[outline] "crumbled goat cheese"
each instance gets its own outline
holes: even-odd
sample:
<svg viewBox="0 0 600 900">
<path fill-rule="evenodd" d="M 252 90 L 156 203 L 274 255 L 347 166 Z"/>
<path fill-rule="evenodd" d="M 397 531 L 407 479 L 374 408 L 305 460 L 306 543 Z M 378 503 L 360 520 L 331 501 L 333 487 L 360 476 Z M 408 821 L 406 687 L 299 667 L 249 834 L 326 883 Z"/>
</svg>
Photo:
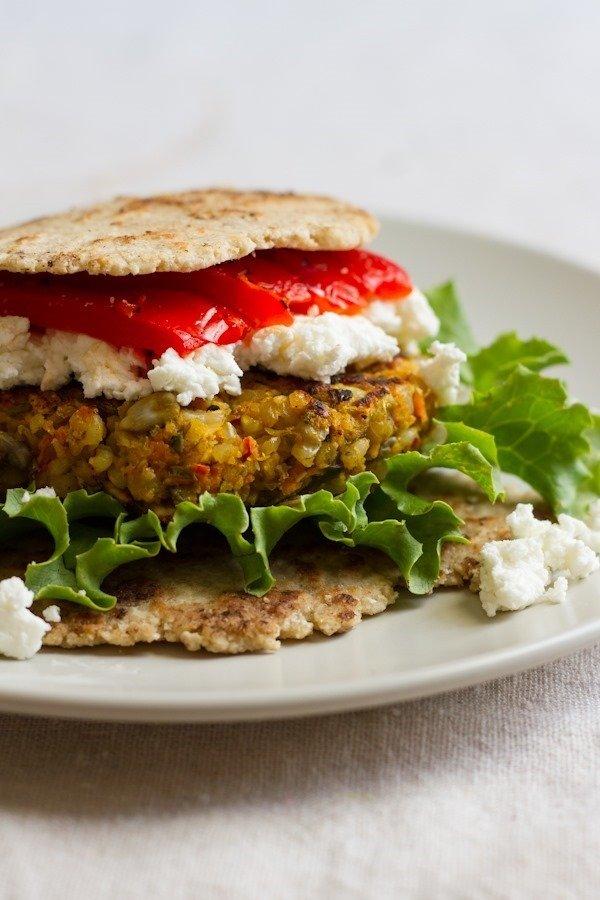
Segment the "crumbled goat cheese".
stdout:
<svg viewBox="0 0 600 900">
<path fill-rule="evenodd" d="M 35 491 L 33 496 L 39 496 L 53 498 L 57 496 L 54 488 L 49 486 L 47 487 L 43 487 L 39 488 Z"/>
<path fill-rule="evenodd" d="M 396 302 L 374 301 L 361 315 L 347 316 L 329 312 L 319 315 L 316 307 L 306 316 L 296 316 L 290 326 L 277 325 L 260 329 L 244 344 L 219 346 L 208 344 L 182 357 L 173 349 L 167 349 L 145 374 L 140 359 L 132 349 L 118 349 L 107 343 L 85 335 L 50 330 L 41 336 L 30 333 L 28 319 L 21 317 L 0 317 L 0 391 L 20 385 L 38 385 L 44 390 L 56 390 L 74 378 L 82 384 L 84 396 L 91 398 L 100 395 L 130 401 L 162 389 L 176 393 L 178 402 L 184 407 L 197 398 L 210 399 L 222 391 L 235 395 L 240 395 L 243 371 L 255 364 L 279 374 L 326 382 L 352 364 L 364 365 L 389 361 L 398 353 L 398 344 L 408 354 L 418 353 L 418 341 L 438 332 L 439 322 L 424 296 L 416 289 L 406 299 Z M 445 372 L 450 364 L 445 355 L 442 360 L 431 359 L 432 379 L 439 382 L 454 377 Z"/>
<path fill-rule="evenodd" d="M 586 521 L 579 520 L 566 514 L 559 514 L 558 518 L 558 522 L 562 529 L 573 538 L 583 542 L 588 547 L 597 554 L 600 554 L 600 499 L 593 501 L 586 517 Z"/>
<path fill-rule="evenodd" d="M 43 364 L 37 351 L 37 346 L 30 341 L 29 322 L 28 318 L 13 316 L 0 317 L 0 390 L 6 390 L 19 385 L 32 384 L 39 384 L 43 375 Z"/>
<path fill-rule="evenodd" d="M 547 602 L 561 603 L 566 600 L 568 587 L 568 579 L 564 576 L 559 576 L 553 584 L 545 590 L 545 591 L 541 599 Z"/>
<path fill-rule="evenodd" d="M 17 577 L 11 577 L 0 581 L 0 654 L 18 659 L 26 659 L 31 657 L 41 649 L 43 636 L 49 631 L 51 626 L 41 618 L 31 613 L 29 609 L 34 599 L 33 592 L 29 590 L 21 579 Z"/>
<path fill-rule="evenodd" d="M 482 548 L 480 572 L 480 600 L 488 616 L 494 616 L 498 610 L 516 610 L 544 601 L 561 602 L 565 599 L 569 580 L 583 579 L 599 568 L 600 537 L 599 504 L 596 500 L 584 522 L 562 513 L 556 523 L 535 519 L 532 504 L 519 504 L 506 519 L 513 539 L 489 542 Z"/>
<path fill-rule="evenodd" d="M 54 498 L 57 496 L 54 487 L 43 487 L 38 489 L 31 493 L 27 490 L 25 490 L 20 501 L 25 504 L 35 497 L 45 497 Z"/>
<path fill-rule="evenodd" d="M 148 373 L 148 378 L 154 391 L 166 390 L 176 393 L 178 403 L 182 406 L 187 406 L 195 398 L 210 399 L 223 390 L 230 394 L 237 395 L 241 393 L 240 377 L 244 374 L 236 361 L 233 352 L 236 345 L 221 345 L 207 344 L 182 358 L 173 348 L 165 351 L 159 359 L 153 361 L 153 367 Z"/>
<path fill-rule="evenodd" d="M 85 335 L 75 335 L 58 331 L 49 331 L 41 338 L 44 367 L 45 371 L 41 383 L 42 390 L 50 390 L 68 383 L 71 375 L 82 384 L 84 396 L 89 398 L 101 395 L 121 400 L 132 400 L 151 393 L 152 389 L 148 380 L 138 374 L 142 369 L 141 359 L 131 349 L 118 349 L 107 343 Z"/>
<path fill-rule="evenodd" d="M 429 337 L 434 337 L 439 331 L 440 323 L 438 318 L 431 307 L 427 299 L 416 287 L 407 297 L 396 302 L 375 300 L 365 309 L 364 314 L 371 322 L 396 339 L 402 351 L 406 354 L 412 356 L 419 355 L 419 342 Z"/>
<path fill-rule="evenodd" d="M 483 608 L 488 616 L 494 616 L 499 609 L 508 610 L 516 610 L 543 600 L 548 577 L 548 572 L 544 562 L 544 555 L 541 547 L 535 540 L 522 538 L 514 540 L 488 542 L 481 550 L 480 563 L 480 597 Z"/>
<path fill-rule="evenodd" d="M 460 365 L 466 361 L 466 354 L 453 343 L 441 343 L 435 340 L 429 347 L 430 356 L 424 358 L 420 363 L 420 370 L 421 376 L 434 393 L 440 405 L 460 404 L 468 402 L 470 395 L 470 390 L 460 382 Z"/>
<path fill-rule="evenodd" d="M 156 360 L 145 378 L 139 356 L 129 348 L 118 349 L 107 343 L 88 336 L 50 330 L 40 337 L 30 333 L 28 319 L 21 317 L 0 317 L 0 391 L 20 385 L 38 385 L 44 390 L 54 390 L 66 384 L 73 377 L 82 384 L 84 396 L 91 398 L 102 395 L 122 400 L 134 400 L 158 390 L 176 390 L 181 405 L 187 405 L 196 397 L 210 399 L 222 390 L 232 394 L 240 394 L 242 373 L 233 356 L 234 345 L 220 346 L 209 344 L 182 358 L 171 348 Z"/>
<path fill-rule="evenodd" d="M 530 538 L 536 540 L 542 548 L 546 565 L 553 575 L 576 579 L 585 578 L 600 566 L 600 562 L 595 551 L 591 545 L 600 537 L 600 533 L 593 534 L 584 522 L 561 514 L 557 523 L 553 523 L 535 518 L 532 504 L 519 504 L 506 519 L 514 538 Z M 585 534 L 589 541 L 574 535 L 574 530 L 578 530 L 579 534 Z"/>
<path fill-rule="evenodd" d="M 61 622 L 61 616 L 59 607 L 56 605 L 52 605 L 43 610 L 42 615 L 46 622 L 51 623 L 57 623 Z"/>
<path fill-rule="evenodd" d="M 0 390 L 6 390 L 19 385 L 38 385 L 44 390 L 53 390 L 65 385 L 72 376 L 81 382 L 85 397 L 94 397 L 101 394 L 118 399 L 129 400 L 143 396 L 152 390 L 149 381 L 137 373 L 142 369 L 140 359 L 132 350 L 116 348 L 102 341 L 86 336 L 51 330 L 40 336 L 30 333 L 28 319 L 21 317 L 0 317 Z"/>
<path fill-rule="evenodd" d="M 398 352 L 397 341 L 362 315 L 344 316 L 335 313 L 327 312 L 318 317 L 296 315 L 291 325 L 274 325 L 258 330 L 247 343 L 239 344 L 236 353 L 236 359 L 243 369 L 258 365 L 282 375 L 292 375 L 302 378 L 329 383 L 333 376 L 343 371 L 351 364 L 367 365 L 377 361 L 390 361 Z"/>
</svg>

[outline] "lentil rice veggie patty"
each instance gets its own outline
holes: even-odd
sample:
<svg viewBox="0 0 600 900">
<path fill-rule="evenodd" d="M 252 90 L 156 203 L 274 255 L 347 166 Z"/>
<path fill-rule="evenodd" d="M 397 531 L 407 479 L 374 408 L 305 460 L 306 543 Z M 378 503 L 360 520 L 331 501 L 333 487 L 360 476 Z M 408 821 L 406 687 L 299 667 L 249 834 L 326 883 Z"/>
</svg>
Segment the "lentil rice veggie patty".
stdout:
<svg viewBox="0 0 600 900">
<path fill-rule="evenodd" d="M 432 404 L 431 394 L 418 376 L 418 364 L 399 356 L 389 364 L 377 364 L 358 372 L 346 372 L 329 385 L 254 371 L 245 374 L 240 397 L 222 394 L 210 401 L 195 400 L 190 406 L 181 408 L 171 393 L 156 393 L 131 403 L 103 398 L 85 399 L 75 384 L 54 392 L 22 387 L 0 392 L 0 490 L 30 484 L 53 487 L 60 497 L 77 488 L 108 491 L 126 505 L 154 509 L 163 519 L 171 515 L 175 505 L 182 500 L 195 500 L 201 492 L 234 492 L 249 504 L 266 503 L 298 494 L 313 480 L 337 471 L 337 484 L 343 485 L 344 476 L 369 468 L 377 458 L 418 446 L 422 432 L 429 426 Z"/>
</svg>

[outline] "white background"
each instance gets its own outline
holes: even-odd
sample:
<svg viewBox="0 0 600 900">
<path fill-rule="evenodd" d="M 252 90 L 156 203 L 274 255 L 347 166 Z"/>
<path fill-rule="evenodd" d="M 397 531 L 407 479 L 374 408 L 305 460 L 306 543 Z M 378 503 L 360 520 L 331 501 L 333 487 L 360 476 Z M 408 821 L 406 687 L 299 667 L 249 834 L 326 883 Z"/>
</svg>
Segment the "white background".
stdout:
<svg viewBox="0 0 600 900">
<path fill-rule="evenodd" d="M 3 1 L 0 65 L 0 217 L 5 222 L 114 194 L 220 183 L 326 191 L 413 216 L 457 222 L 532 241 L 588 259 L 598 259 L 600 224 L 600 4 L 595 0 L 369 0 L 310 0 L 290 2 L 111 0 L 95 5 L 79 0 L 31 3 Z"/>
<path fill-rule="evenodd" d="M 600 238 L 600 5 L 597 0 L 416 0 L 412 2 L 153 2 L 5 2 L 0 3 L 0 222 L 5 223 L 121 192 L 142 192 L 219 183 L 326 191 L 405 215 L 451 222 L 516 238 L 598 265 Z M 162 728 L 66 724 L 0 718 L 0 842 L 3 894 L 12 897 L 138 896 L 293 897 L 585 897 L 597 895 L 600 715 L 597 651 L 492 685 L 387 710 L 289 724 Z"/>
</svg>

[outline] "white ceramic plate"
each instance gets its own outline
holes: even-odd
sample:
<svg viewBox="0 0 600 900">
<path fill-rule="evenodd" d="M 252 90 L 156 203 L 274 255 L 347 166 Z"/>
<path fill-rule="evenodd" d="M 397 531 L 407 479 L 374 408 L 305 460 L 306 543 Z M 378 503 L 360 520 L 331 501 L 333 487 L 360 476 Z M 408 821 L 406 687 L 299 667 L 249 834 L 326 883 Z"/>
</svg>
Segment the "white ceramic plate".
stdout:
<svg viewBox="0 0 600 900">
<path fill-rule="evenodd" d="M 350 634 L 286 644 L 277 654 L 224 657 L 190 654 L 176 646 L 73 651 L 44 650 L 29 662 L 0 661 L 0 710 L 16 712 L 104 719 L 163 721 L 202 721 L 258 719 L 347 710 L 431 694 L 521 670 L 571 652 L 600 638 L 600 576 L 572 588 L 569 599 L 564 605 L 542 605 L 488 621 L 474 595 L 457 591 L 438 592 L 429 598 L 402 598 L 393 609 L 366 621 Z M 515 328 L 524 335 L 539 334 L 564 346 L 574 361 L 568 376 L 574 395 L 590 404 L 598 400 L 597 340 L 600 333 L 600 274 L 535 251 L 450 229 L 394 220 L 386 221 L 378 247 L 407 266 L 419 285 L 426 286 L 455 277 L 478 335 L 485 341 L 501 331 Z"/>
</svg>

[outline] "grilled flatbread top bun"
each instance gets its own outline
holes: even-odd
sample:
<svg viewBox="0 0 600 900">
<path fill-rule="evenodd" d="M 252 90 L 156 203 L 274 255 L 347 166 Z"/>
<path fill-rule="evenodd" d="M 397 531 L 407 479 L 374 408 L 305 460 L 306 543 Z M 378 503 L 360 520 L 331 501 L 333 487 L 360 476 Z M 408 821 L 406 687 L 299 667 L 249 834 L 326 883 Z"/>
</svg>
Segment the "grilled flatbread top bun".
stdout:
<svg viewBox="0 0 600 900">
<path fill-rule="evenodd" d="M 258 249 L 282 248 L 311 250 L 342 250 L 356 248 L 373 238 L 378 228 L 375 218 L 359 208 L 325 197 L 261 191 L 241 191 L 222 189 L 207 189 L 145 198 L 122 197 L 94 206 L 38 219 L 0 231 L 0 269 L 15 272 L 69 274 L 79 272 L 110 275 L 146 274 L 158 271 L 193 271 L 242 257 Z"/>
</svg>

